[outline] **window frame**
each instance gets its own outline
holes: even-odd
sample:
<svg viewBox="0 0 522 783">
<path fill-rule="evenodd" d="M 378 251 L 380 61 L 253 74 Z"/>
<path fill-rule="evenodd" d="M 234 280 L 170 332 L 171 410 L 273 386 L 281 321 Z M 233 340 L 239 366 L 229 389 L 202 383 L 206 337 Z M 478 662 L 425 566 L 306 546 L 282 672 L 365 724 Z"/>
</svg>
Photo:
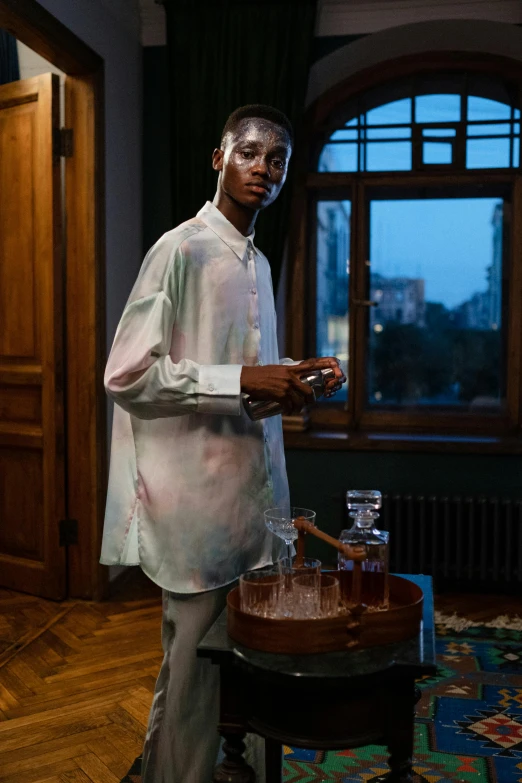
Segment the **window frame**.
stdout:
<svg viewBox="0 0 522 783">
<path fill-rule="evenodd" d="M 332 127 L 332 116 L 338 115 L 341 107 L 365 91 L 409 75 L 452 70 L 475 71 L 501 77 L 520 87 L 522 83 L 522 66 L 506 58 L 489 56 L 434 54 L 428 58 L 406 57 L 388 64 L 386 80 L 382 80 L 382 68 L 372 68 L 331 89 L 312 106 L 307 114 L 305 144 L 298 168 L 289 248 L 294 259 L 288 284 L 286 329 L 288 354 L 298 357 L 313 355 L 315 347 L 316 291 L 315 204 L 320 199 L 351 199 L 350 263 L 349 301 L 366 298 L 365 192 L 371 187 L 396 185 L 405 187 L 476 185 L 482 183 L 511 187 L 511 214 L 508 264 L 510 285 L 506 331 L 506 399 L 505 414 L 478 414 L 434 409 L 424 412 L 414 411 L 368 410 L 366 406 L 366 375 L 365 358 L 367 339 L 356 341 L 357 335 L 366 334 L 367 307 L 349 307 L 349 396 L 347 405 L 331 403 L 313 406 L 310 413 L 315 449 L 321 432 L 325 434 L 325 445 L 334 448 L 380 448 L 377 432 L 386 437 L 385 449 L 393 448 L 393 434 L 404 444 L 402 435 L 433 436 L 444 450 L 462 447 L 461 438 L 487 438 L 486 450 L 522 451 L 522 169 L 469 169 L 458 172 L 452 167 L 430 165 L 420 171 L 331 173 L 311 170 L 311 163 L 318 161 L 318 152 L 326 142 Z M 307 446 L 307 436 L 290 436 L 286 442 Z M 361 446 L 361 436 L 371 439 Z M 496 441 L 492 446 L 488 436 Z"/>
</svg>

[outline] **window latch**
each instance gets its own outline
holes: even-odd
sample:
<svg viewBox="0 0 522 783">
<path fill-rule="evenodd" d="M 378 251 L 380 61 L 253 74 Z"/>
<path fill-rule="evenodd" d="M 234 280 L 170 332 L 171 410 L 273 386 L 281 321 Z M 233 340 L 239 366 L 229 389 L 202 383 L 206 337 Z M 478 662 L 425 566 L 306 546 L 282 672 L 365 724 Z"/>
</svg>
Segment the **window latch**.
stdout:
<svg viewBox="0 0 522 783">
<path fill-rule="evenodd" d="M 351 299 L 351 304 L 356 306 L 373 307 L 378 306 L 379 303 L 376 301 L 369 300 L 355 299 Z"/>
</svg>

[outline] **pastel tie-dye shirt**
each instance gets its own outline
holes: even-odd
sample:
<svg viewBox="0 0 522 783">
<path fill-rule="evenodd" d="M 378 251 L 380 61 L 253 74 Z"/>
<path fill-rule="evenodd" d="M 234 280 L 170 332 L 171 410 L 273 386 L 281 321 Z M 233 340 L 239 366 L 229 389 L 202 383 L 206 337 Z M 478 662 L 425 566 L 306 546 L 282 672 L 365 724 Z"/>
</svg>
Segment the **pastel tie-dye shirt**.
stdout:
<svg viewBox="0 0 522 783">
<path fill-rule="evenodd" d="M 107 393 L 115 401 L 110 472 L 101 560 L 105 564 L 139 564 L 147 575 L 162 588 L 177 592 L 199 592 L 230 583 L 244 571 L 265 565 L 281 554 L 282 544 L 264 527 L 263 510 L 289 502 L 280 416 L 252 423 L 243 410 L 240 389 L 241 366 L 279 363 L 273 293 L 269 263 L 253 244 L 253 234 L 245 238 L 209 201 L 196 217 L 164 235 L 147 254 L 119 325 L 104 376 Z"/>
</svg>

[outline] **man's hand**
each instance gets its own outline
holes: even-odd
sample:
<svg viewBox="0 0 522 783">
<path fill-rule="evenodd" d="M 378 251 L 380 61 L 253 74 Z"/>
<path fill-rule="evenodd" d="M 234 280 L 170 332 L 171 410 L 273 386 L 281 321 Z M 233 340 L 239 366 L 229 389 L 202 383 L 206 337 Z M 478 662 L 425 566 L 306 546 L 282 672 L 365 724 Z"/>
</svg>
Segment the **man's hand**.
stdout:
<svg viewBox="0 0 522 783">
<path fill-rule="evenodd" d="M 290 415 L 300 412 L 304 405 L 309 402 L 314 402 L 314 393 L 310 386 L 301 382 L 298 378 L 313 370 L 332 368 L 336 374 L 336 378 L 331 380 L 326 388 L 329 396 L 336 391 L 345 380 L 344 374 L 340 368 L 337 359 L 331 357 L 307 360 L 295 365 L 243 366 L 241 376 L 241 391 L 250 395 L 253 400 L 262 400 L 275 401 L 280 403 L 285 414 Z"/>
<path fill-rule="evenodd" d="M 340 389 L 347 379 L 341 367 L 338 359 L 334 357 L 325 357 L 306 360 L 295 366 L 300 371 L 298 375 L 302 375 L 311 370 L 322 369 L 333 369 L 336 377 L 326 381 L 324 397 L 332 397 Z"/>
</svg>

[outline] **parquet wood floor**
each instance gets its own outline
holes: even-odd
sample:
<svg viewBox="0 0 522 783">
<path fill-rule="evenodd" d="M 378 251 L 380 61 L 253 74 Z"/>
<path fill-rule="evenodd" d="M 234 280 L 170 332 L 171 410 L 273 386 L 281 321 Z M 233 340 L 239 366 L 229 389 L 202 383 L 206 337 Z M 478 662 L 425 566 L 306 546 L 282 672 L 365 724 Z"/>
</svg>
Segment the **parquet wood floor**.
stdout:
<svg viewBox="0 0 522 783">
<path fill-rule="evenodd" d="M 141 750 L 156 677 L 162 658 L 160 631 L 161 617 L 161 592 L 143 577 L 138 569 L 130 583 L 117 591 L 109 601 L 101 603 L 70 601 L 57 603 L 0 589 L 0 783 L 119 783 Z"/>
</svg>

